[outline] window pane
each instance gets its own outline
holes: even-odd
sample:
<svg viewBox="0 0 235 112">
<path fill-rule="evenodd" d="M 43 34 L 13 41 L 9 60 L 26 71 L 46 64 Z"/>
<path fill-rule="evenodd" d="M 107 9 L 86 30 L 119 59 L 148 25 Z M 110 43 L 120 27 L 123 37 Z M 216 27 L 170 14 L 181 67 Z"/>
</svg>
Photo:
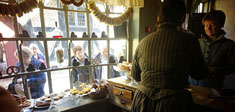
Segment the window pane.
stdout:
<svg viewBox="0 0 235 112">
<path fill-rule="evenodd" d="M 117 59 L 119 63 L 120 62 L 120 58 L 123 58 L 121 60 L 125 59 L 124 60 L 124 62 L 127 58 L 127 47 L 126 40 L 111 40 L 110 43 L 111 47 L 110 45 L 110 55 L 114 55 Z"/>
<path fill-rule="evenodd" d="M 108 79 L 108 67 L 106 66 L 95 66 L 97 67 L 93 67 L 93 81 L 95 79 L 104 80 Z"/>
<path fill-rule="evenodd" d="M 68 66 L 68 46 L 67 41 L 48 41 L 48 49 L 50 64 L 51 67 L 55 66 L 57 67 Z"/>
<path fill-rule="evenodd" d="M 46 37 L 52 38 L 55 34 L 53 31 L 57 30 L 58 27 L 58 31 L 59 29 L 62 33 L 62 36 L 65 37 L 66 37 L 66 29 L 65 20 L 64 16 L 65 16 L 63 11 L 53 10 L 49 10 L 45 9 L 44 12 L 45 21 L 46 33 Z M 55 21 L 57 23 L 57 29 L 56 27 Z"/>
<path fill-rule="evenodd" d="M 68 12 L 70 13 L 68 13 L 69 17 L 68 16 L 69 20 L 69 29 L 71 33 L 70 32 L 70 37 L 76 37 L 81 38 L 83 34 L 83 32 L 87 32 L 87 24 L 86 13 Z M 72 33 L 73 31 L 75 35 L 71 35 Z"/>
<path fill-rule="evenodd" d="M 125 7 L 121 6 L 111 6 L 109 7 L 110 9 L 110 13 L 122 13 L 127 9 Z"/>
<path fill-rule="evenodd" d="M 107 41 L 105 40 L 91 40 L 91 55 L 93 59 L 98 58 L 98 60 L 101 56 L 106 57 L 107 57 Z M 107 61 L 103 62 L 101 62 L 103 64 L 107 64 Z M 97 62 L 99 63 L 101 61 Z"/>
<path fill-rule="evenodd" d="M 110 24 L 109 29 L 109 38 L 126 38 L 127 36 L 127 30 L 126 25 L 127 27 L 127 22 L 124 22 L 124 23 L 118 26 L 111 26 Z M 113 17 L 117 17 L 121 15 L 119 14 L 111 14 L 108 16 Z"/>
<path fill-rule="evenodd" d="M 63 4 L 59 1 L 61 0 L 45 0 L 44 1 L 43 0 L 44 6 L 49 7 L 59 8 L 63 8 Z"/>
<path fill-rule="evenodd" d="M 15 38 L 15 31 L 13 23 L 14 23 L 12 17 L 6 17 L 0 16 L 0 32 L 4 38 Z"/>
<path fill-rule="evenodd" d="M 61 70 L 59 71 L 55 71 L 51 72 L 52 84 L 53 92 L 57 93 L 62 92 L 65 90 L 70 88 L 69 72 L 69 70 Z"/>
<path fill-rule="evenodd" d="M 16 49 L 16 43 L 13 41 L 1 41 L 0 44 L 0 71 L 3 76 L 7 75 L 6 72 L 8 66 L 13 65 L 15 66 L 17 61 L 16 56 L 15 58 L 14 53 Z M 2 79 L 0 80 L 0 84 L 2 87 L 7 88 L 10 83 L 11 83 L 13 78 L 8 78 L 6 79 Z"/>
<path fill-rule="evenodd" d="M 17 19 L 19 24 L 18 23 L 19 37 L 27 37 L 29 33 L 30 38 L 35 37 L 38 35 L 38 32 L 41 32 L 41 24 L 40 17 L 39 8 L 37 8 L 35 9 L 31 12 L 23 15 L 22 17 L 18 17 Z M 27 32 L 26 34 L 25 31 L 22 30 L 26 30 Z"/>
<path fill-rule="evenodd" d="M 108 32 L 107 31 L 107 25 L 105 23 L 101 22 L 99 22 L 99 21 L 96 17 L 91 14 L 90 15 L 91 19 L 90 20 L 91 29 L 90 29 L 92 33 L 95 33 L 99 39 L 101 36 L 102 31 Z"/>
<path fill-rule="evenodd" d="M 106 5 L 102 3 L 97 3 L 96 1 L 96 5 L 101 12 L 105 12 Z"/>
<path fill-rule="evenodd" d="M 68 9 L 71 10 L 81 11 L 85 11 L 85 6 L 86 8 L 85 1 L 85 0 L 84 1 L 82 5 L 78 7 L 72 4 L 68 6 Z"/>
</svg>

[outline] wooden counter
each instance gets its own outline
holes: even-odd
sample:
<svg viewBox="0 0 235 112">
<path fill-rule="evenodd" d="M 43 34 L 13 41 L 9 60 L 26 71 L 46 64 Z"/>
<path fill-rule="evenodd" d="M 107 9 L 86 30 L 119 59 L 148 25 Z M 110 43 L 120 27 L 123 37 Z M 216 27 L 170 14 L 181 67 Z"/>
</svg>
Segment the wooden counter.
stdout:
<svg viewBox="0 0 235 112">
<path fill-rule="evenodd" d="M 108 84 L 109 90 L 110 101 L 112 104 L 117 106 L 125 110 L 130 111 L 131 107 L 132 100 L 134 96 L 135 91 L 137 88 L 137 86 L 133 86 L 128 84 L 132 81 L 130 80 L 126 80 L 122 77 L 118 77 L 116 78 L 109 79 L 107 80 Z"/>
<path fill-rule="evenodd" d="M 210 112 L 210 110 L 214 112 L 235 112 L 235 99 L 224 99 L 217 97 L 212 98 L 208 97 L 210 93 L 209 88 L 200 87 L 196 86 L 193 86 L 194 92 L 192 92 L 192 96 L 195 103 L 196 104 L 195 107 L 198 112 Z M 137 86 L 133 86 L 129 85 L 130 81 L 131 80 L 125 80 L 121 77 L 117 77 L 117 78 L 108 79 L 107 81 L 108 81 L 109 90 L 110 100 L 112 104 L 117 106 L 125 110 L 130 111 L 131 107 L 132 100 L 134 96 L 135 91 L 137 88 Z M 202 110 L 205 109 L 207 110 Z"/>
</svg>

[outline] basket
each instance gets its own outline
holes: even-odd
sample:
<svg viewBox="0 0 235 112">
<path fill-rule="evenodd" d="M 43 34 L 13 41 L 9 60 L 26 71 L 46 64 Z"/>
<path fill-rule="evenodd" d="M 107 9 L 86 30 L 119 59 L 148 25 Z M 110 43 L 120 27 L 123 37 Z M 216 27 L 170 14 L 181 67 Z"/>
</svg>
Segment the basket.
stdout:
<svg viewBox="0 0 235 112">
<path fill-rule="evenodd" d="M 94 92 L 90 93 L 89 96 L 90 98 L 94 99 L 98 99 L 106 97 L 107 93 L 107 90 L 103 90 L 105 91 Z"/>
</svg>

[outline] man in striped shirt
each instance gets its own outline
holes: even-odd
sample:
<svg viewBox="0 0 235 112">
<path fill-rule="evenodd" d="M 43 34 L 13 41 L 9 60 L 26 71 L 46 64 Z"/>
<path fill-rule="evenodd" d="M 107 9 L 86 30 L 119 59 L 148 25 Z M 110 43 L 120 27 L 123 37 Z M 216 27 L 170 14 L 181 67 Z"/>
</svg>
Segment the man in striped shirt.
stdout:
<svg viewBox="0 0 235 112">
<path fill-rule="evenodd" d="M 208 69 L 204 61 L 197 38 L 192 35 L 183 32 L 179 30 L 179 26 L 181 26 L 184 21 L 186 10 L 184 3 L 180 0 L 171 0 L 167 1 L 164 1 L 163 6 L 161 11 L 161 15 L 160 24 L 156 32 L 153 33 L 144 38 L 139 44 L 135 52 L 132 68 L 132 75 L 135 80 L 140 81 L 140 84 L 137 89 L 133 100 L 131 112 L 189 112 L 190 112 L 193 103 L 191 95 L 185 88 L 188 88 L 188 77 L 189 75 L 195 79 L 199 80 L 205 77 L 208 73 Z"/>
</svg>

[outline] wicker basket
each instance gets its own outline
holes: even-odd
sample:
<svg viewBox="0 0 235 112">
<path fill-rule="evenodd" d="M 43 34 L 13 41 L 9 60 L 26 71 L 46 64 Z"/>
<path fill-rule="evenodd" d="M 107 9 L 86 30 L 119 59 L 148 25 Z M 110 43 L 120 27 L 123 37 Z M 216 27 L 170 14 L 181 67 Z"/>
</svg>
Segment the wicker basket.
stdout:
<svg viewBox="0 0 235 112">
<path fill-rule="evenodd" d="M 105 91 L 95 92 L 93 92 L 89 94 L 89 97 L 93 99 L 97 99 L 106 97 L 107 93 L 107 90 L 103 90 Z"/>
</svg>

